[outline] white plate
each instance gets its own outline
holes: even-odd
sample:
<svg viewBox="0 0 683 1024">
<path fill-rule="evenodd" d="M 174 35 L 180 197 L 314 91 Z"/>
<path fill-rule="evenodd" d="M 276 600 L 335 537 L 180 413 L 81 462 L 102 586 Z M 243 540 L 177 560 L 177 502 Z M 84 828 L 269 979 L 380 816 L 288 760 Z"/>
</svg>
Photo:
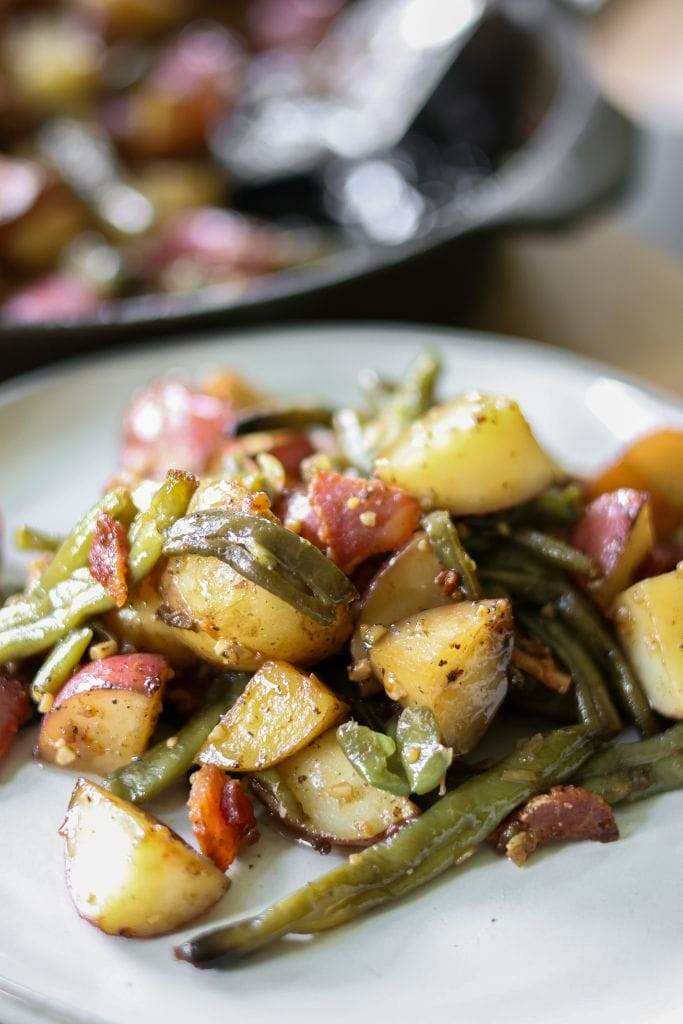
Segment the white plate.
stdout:
<svg viewBox="0 0 683 1024">
<path fill-rule="evenodd" d="M 487 852 L 398 905 L 315 940 L 282 944 L 230 971 L 199 971 L 171 959 L 171 939 L 136 941 L 106 937 L 78 919 L 64 887 L 61 842 L 56 834 L 73 781 L 71 774 L 26 761 L 29 736 L 0 772 L 0 1016 L 4 1024 L 34 1024 L 45 1021 L 132 1022 L 247 1021 L 298 1020 L 299 1024 L 378 1021 L 532 1024 L 654 1024 L 683 1019 L 683 996 L 679 978 L 683 916 L 683 794 L 669 794 L 619 813 L 622 840 L 614 845 L 578 844 L 545 852 L 523 871 Z M 674 400 L 642 389 L 603 367 L 548 348 L 468 335 L 400 327 L 320 328 L 185 342 L 50 372 L 0 389 L 1 503 L 9 527 L 26 520 L 36 525 L 65 528 L 96 495 L 115 462 L 117 423 L 131 390 L 174 366 L 197 371 L 226 361 L 286 395 L 341 401 L 355 397 L 355 374 L 364 365 L 398 374 L 413 354 L 425 344 L 443 352 L 446 393 L 478 386 L 518 397 L 541 437 L 561 459 L 577 470 L 590 471 L 632 437 L 663 424 L 683 425 L 683 409 Z M 276 838 L 251 848 L 222 904 L 208 917 L 211 922 L 252 911 L 331 866 L 334 861 Z M 183 826 L 182 805 L 171 797 L 158 807 L 170 824 Z"/>
</svg>

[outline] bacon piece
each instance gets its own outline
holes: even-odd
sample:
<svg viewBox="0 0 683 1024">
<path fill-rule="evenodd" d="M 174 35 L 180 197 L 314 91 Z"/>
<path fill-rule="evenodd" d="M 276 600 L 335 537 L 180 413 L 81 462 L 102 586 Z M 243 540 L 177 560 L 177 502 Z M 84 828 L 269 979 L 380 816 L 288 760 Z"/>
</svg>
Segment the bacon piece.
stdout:
<svg viewBox="0 0 683 1024">
<path fill-rule="evenodd" d="M 94 536 L 89 555 L 89 563 L 91 574 L 108 592 L 119 608 L 124 606 L 128 597 L 127 569 L 129 546 L 127 535 L 123 525 L 105 512 L 100 512 L 97 519 Z"/>
<path fill-rule="evenodd" d="M 605 843 L 619 839 L 619 832 L 612 809 L 601 796 L 581 787 L 568 785 L 554 787 L 547 793 L 533 797 L 522 807 L 509 816 L 489 838 L 498 853 L 504 854 L 516 864 L 521 867 L 535 849 L 550 842 L 564 840 L 591 840 Z"/>
<path fill-rule="evenodd" d="M 512 663 L 547 688 L 557 693 L 564 694 L 569 690 L 572 681 L 570 675 L 559 668 L 549 651 L 544 645 L 535 643 L 525 638 L 518 638 L 511 657 Z"/>
<path fill-rule="evenodd" d="M 231 404 L 191 387 L 182 381 L 170 379 L 152 385 L 136 397 L 125 415 L 123 424 L 121 461 L 124 469 L 138 476 L 160 479 L 172 468 L 198 474 L 203 473 L 214 456 L 221 448 L 225 434 L 234 425 L 235 413 Z"/>
<path fill-rule="evenodd" d="M 20 680 L 8 673 L 5 669 L 0 667 L 0 761 L 6 756 L 19 729 L 31 717 L 32 705 L 27 690 Z"/>
<path fill-rule="evenodd" d="M 399 488 L 386 485 L 381 481 L 345 476 L 336 472 L 318 471 L 309 485 L 308 496 L 311 512 L 306 514 L 304 536 L 315 533 L 317 546 L 324 548 L 327 554 L 344 572 L 349 573 L 358 565 L 371 556 L 395 550 L 409 538 L 419 525 L 420 509 L 418 502 Z"/>
<path fill-rule="evenodd" d="M 195 837 L 203 853 L 211 859 L 221 871 L 225 871 L 235 859 L 243 842 L 254 834 L 256 823 L 252 805 L 240 782 L 226 776 L 216 765 L 205 765 L 192 775 L 190 796 L 188 801 L 189 817 Z"/>
</svg>

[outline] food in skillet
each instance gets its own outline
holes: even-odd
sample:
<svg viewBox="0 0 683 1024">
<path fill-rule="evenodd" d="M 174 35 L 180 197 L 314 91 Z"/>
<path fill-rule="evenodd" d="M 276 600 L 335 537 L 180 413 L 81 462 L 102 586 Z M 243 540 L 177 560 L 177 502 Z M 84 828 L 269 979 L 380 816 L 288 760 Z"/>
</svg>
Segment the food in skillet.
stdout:
<svg viewBox="0 0 683 1024">
<path fill-rule="evenodd" d="M 0 3 L 0 322 L 25 323 L 95 317 L 119 297 L 190 292 L 216 284 L 241 290 L 258 277 L 317 258 L 330 245 L 315 232 L 263 223 L 232 208 L 231 181 L 212 154 L 212 134 L 232 118 L 248 82 L 260 81 L 278 67 L 287 80 L 301 73 L 303 62 L 343 5 L 344 0 L 247 0 L 221 5 L 207 0 L 61 0 L 48 4 L 32 1 Z"/>
<path fill-rule="evenodd" d="M 640 440 L 595 481 L 572 481 L 541 447 L 514 400 L 475 392 L 436 401 L 437 363 L 425 353 L 397 384 L 366 373 L 361 409 L 286 405 L 226 371 L 198 385 L 166 378 L 134 397 L 123 424 L 121 464 L 106 493 L 64 539 L 23 526 L 14 538 L 21 549 L 37 551 L 23 592 L 10 596 L 0 610 L 0 756 L 35 710 L 40 719 L 36 756 L 78 776 L 63 826 L 69 891 L 79 914 L 106 932 L 134 937 L 164 934 L 187 924 L 218 901 L 229 885 L 226 870 L 269 824 L 320 851 L 352 849 L 349 859 L 256 916 L 209 931 L 177 947 L 177 956 L 196 965 L 235 960 L 289 933 L 312 933 L 333 927 L 406 893 L 464 860 L 486 842 L 518 865 L 551 840 L 619 838 L 612 807 L 683 784 L 682 614 L 683 435 L 667 430 Z M 174 784 L 189 781 L 188 814 L 197 850 L 148 813 L 144 806 Z M 511 715 L 524 718 L 527 736 L 498 761 L 483 760 L 481 740 Z M 631 725 L 642 738 L 614 742 Z"/>
</svg>

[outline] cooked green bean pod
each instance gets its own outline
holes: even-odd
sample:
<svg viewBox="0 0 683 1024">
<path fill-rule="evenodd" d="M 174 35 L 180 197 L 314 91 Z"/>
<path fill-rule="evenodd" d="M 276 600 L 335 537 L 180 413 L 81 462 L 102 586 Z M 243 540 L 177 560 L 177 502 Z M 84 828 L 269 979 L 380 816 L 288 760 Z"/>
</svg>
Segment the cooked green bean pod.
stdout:
<svg viewBox="0 0 683 1024">
<path fill-rule="evenodd" d="M 566 542 L 538 530 L 527 528 L 513 529 L 510 534 L 510 539 L 521 546 L 526 548 L 551 565 L 567 572 L 574 573 L 592 578 L 596 575 L 596 568 L 592 559 Z"/>
<path fill-rule="evenodd" d="M 399 796 L 407 796 L 411 789 L 400 764 L 394 739 L 382 732 L 375 731 L 350 719 L 337 728 L 337 738 L 341 749 L 360 777 L 364 779 L 368 784 Z"/>
<path fill-rule="evenodd" d="M 300 405 L 266 409 L 255 409 L 244 413 L 239 419 L 233 431 L 234 437 L 255 432 L 283 429 L 301 430 L 310 427 L 319 426 L 328 427 L 332 425 L 333 413 L 329 408 L 321 406 L 313 406 Z"/>
<path fill-rule="evenodd" d="M 630 668 L 616 641 L 605 627 L 597 610 L 593 609 L 586 599 L 573 590 L 568 590 L 555 601 L 559 613 L 577 632 L 589 648 L 594 650 L 604 660 L 621 699 L 624 708 L 644 735 L 649 736 L 660 731 L 660 722 L 650 707 L 645 694 Z"/>
<path fill-rule="evenodd" d="M 530 632 L 548 646 L 570 673 L 574 682 L 577 704 L 582 721 L 594 732 L 609 735 L 617 734 L 623 726 L 598 667 L 590 656 L 563 623 L 552 618 L 540 616 L 518 608 L 516 616 Z"/>
<path fill-rule="evenodd" d="M 57 551 L 64 541 L 64 537 L 37 529 L 26 525 L 22 525 L 15 530 L 14 537 L 14 544 L 17 549 L 21 551 L 32 552 L 52 552 Z"/>
<path fill-rule="evenodd" d="M 87 627 L 68 632 L 54 647 L 36 673 L 31 686 L 31 694 L 38 703 L 44 694 L 55 694 L 71 676 L 79 664 L 93 638 L 93 630 Z"/>
<path fill-rule="evenodd" d="M 466 597 L 472 600 L 480 599 L 482 592 L 477 573 L 477 565 L 464 548 L 457 529 L 446 511 L 434 511 L 422 518 L 422 525 L 428 537 L 437 558 L 444 568 L 456 572 L 459 577 L 461 588 Z"/>
<path fill-rule="evenodd" d="M 149 508 L 138 513 L 131 525 L 129 532 L 129 570 L 132 583 L 136 583 L 149 574 L 161 556 L 166 532 L 170 526 L 186 513 L 190 501 L 198 485 L 197 479 L 190 474 L 177 471 L 169 471 L 165 480 L 153 496 Z"/>
<path fill-rule="evenodd" d="M 613 744 L 587 761 L 577 776 L 577 782 L 600 795 L 611 804 L 631 802 L 673 789 L 683 788 L 683 723 L 678 723 L 664 732 L 640 742 Z"/>
<path fill-rule="evenodd" d="M 358 594 L 346 576 L 321 552 L 312 544 L 279 524 L 262 517 L 239 512 L 222 510 L 197 512 L 178 520 L 168 531 L 163 550 L 166 555 L 198 554 L 217 557 L 247 579 L 272 593 L 317 622 L 328 624 L 334 621 L 338 604 L 349 604 Z"/>
<path fill-rule="evenodd" d="M 176 956 L 200 967 L 219 959 L 230 963 L 292 932 L 315 932 L 343 923 L 374 907 L 404 895 L 467 858 L 511 811 L 533 795 L 574 775 L 595 748 L 595 742 L 584 728 L 576 725 L 529 741 L 493 768 L 474 777 L 440 799 L 421 816 L 405 825 L 389 838 L 353 855 L 347 862 L 272 905 L 261 914 L 200 935 L 176 948 Z"/>
<path fill-rule="evenodd" d="M 115 794 L 133 803 L 142 803 L 153 799 L 179 779 L 192 768 L 196 754 L 224 713 L 234 704 L 250 677 L 243 673 L 232 673 L 228 679 L 224 677 L 211 687 L 205 703 L 176 733 L 171 744 L 166 740 L 162 740 L 139 757 L 112 773 L 101 784 Z"/>
<path fill-rule="evenodd" d="M 53 559 L 40 578 L 39 587 L 42 592 L 47 592 L 58 583 L 71 576 L 74 571 L 86 565 L 92 542 L 97 519 L 100 513 L 104 512 L 128 526 L 134 518 L 136 510 L 128 489 L 119 487 L 107 493 L 79 522 L 57 550 Z"/>
<path fill-rule="evenodd" d="M 562 526 L 571 526 L 579 519 L 584 507 L 584 500 L 581 488 L 576 483 L 570 483 L 563 486 L 551 486 L 530 502 L 514 511 L 512 518 L 516 521 L 534 523 L 538 522 L 549 525 Z"/>
</svg>

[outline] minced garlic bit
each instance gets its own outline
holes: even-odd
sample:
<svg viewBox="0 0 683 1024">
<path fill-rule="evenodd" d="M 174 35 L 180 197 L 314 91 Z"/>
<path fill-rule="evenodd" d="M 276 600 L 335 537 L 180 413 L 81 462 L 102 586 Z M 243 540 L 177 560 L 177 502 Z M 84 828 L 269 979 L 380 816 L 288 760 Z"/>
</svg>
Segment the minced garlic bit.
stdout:
<svg viewBox="0 0 683 1024">
<path fill-rule="evenodd" d="M 372 674 L 371 664 L 368 658 L 363 658 L 352 666 L 348 672 L 349 679 L 355 682 L 361 682 L 369 679 Z"/>
<path fill-rule="evenodd" d="M 387 627 L 379 624 L 373 625 L 360 625 L 360 635 L 365 647 L 370 648 L 388 632 Z"/>
<path fill-rule="evenodd" d="M 118 653 L 118 642 L 113 638 L 111 638 L 92 645 L 89 649 L 89 657 L 91 661 L 96 661 L 103 660 Z"/>
<path fill-rule="evenodd" d="M 360 498 L 357 496 L 352 496 L 347 499 L 346 503 L 346 507 L 352 510 L 358 508 L 360 505 Z"/>
<path fill-rule="evenodd" d="M 420 552 L 424 553 L 428 551 L 430 547 L 429 541 L 423 537 L 418 543 L 417 547 Z"/>
<path fill-rule="evenodd" d="M 54 746 L 57 750 L 64 747 L 67 744 L 63 737 L 58 737 L 54 742 Z"/>
<path fill-rule="evenodd" d="M 376 526 L 377 520 L 377 516 L 375 512 L 370 510 L 362 512 L 359 516 L 360 522 L 367 527 L 372 527 Z"/>
<path fill-rule="evenodd" d="M 407 749 L 406 754 L 406 759 L 409 764 L 413 764 L 419 760 L 420 756 L 420 747 L 417 745 L 413 745 Z"/>
<path fill-rule="evenodd" d="M 55 755 L 55 762 L 60 766 L 65 766 L 73 762 L 76 758 L 76 752 L 65 744 L 58 748 Z"/>
<path fill-rule="evenodd" d="M 39 713 L 46 714 L 51 708 L 54 702 L 54 696 L 49 693 L 44 693 L 40 698 L 40 700 L 37 706 Z"/>
<path fill-rule="evenodd" d="M 166 741 L 166 748 L 173 749 L 177 745 L 178 741 L 178 737 L 175 735 L 169 737 Z"/>
<path fill-rule="evenodd" d="M 342 803 L 348 803 L 354 798 L 354 788 L 349 782 L 340 782 L 333 785 L 330 789 L 330 794 L 337 800 Z"/>
</svg>

